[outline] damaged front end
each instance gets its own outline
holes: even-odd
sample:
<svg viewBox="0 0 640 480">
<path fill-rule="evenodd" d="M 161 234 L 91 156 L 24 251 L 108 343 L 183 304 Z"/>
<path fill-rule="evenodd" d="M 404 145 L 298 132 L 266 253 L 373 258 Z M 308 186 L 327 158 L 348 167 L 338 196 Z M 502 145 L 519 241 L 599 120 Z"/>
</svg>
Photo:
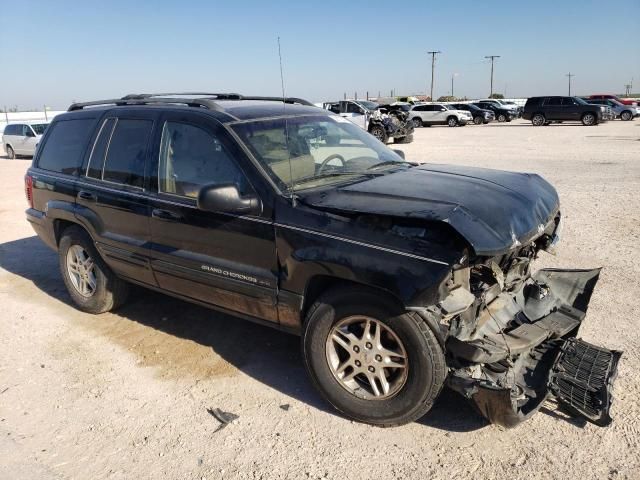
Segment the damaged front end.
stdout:
<svg viewBox="0 0 640 480">
<path fill-rule="evenodd" d="M 556 225 L 550 233 L 544 234 L 528 245 L 515 248 L 510 254 L 491 258 L 473 258 L 455 268 L 447 285 L 449 294 L 443 301 L 423 313 L 439 324 L 445 343 L 449 370 L 448 385 L 471 401 L 488 420 L 504 427 L 513 427 L 535 413 L 549 396 L 554 396 L 567 411 L 584 417 L 597 425 L 607 425 L 611 420 L 609 413 L 612 385 L 621 353 L 596 347 L 575 338 L 584 319 L 591 296 L 599 277 L 599 269 L 581 270 L 543 269 L 531 275 L 530 265 L 540 249 L 552 250 L 557 240 Z"/>
</svg>

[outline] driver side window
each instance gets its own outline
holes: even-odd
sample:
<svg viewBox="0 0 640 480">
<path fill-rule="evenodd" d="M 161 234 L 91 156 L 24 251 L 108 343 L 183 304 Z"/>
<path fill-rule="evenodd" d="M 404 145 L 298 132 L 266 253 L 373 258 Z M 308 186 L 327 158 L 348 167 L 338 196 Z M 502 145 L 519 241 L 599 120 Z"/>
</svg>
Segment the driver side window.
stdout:
<svg viewBox="0 0 640 480">
<path fill-rule="evenodd" d="M 237 186 L 241 194 L 246 193 L 248 185 L 245 177 L 221 143 L 214 135 L 200 127 L 191 124 L 167 121 L 164 125 L 161 138 L 158 179 L 158 192 L 196 199 L 201 186 L 214 184 L 218 185 L 233 184 Z"/>
</svg>

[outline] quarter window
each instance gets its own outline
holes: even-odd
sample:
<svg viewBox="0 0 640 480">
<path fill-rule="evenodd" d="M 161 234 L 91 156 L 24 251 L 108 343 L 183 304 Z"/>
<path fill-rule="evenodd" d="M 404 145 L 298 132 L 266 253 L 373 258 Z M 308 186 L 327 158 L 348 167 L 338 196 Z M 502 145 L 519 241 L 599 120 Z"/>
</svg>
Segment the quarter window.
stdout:
<svg viewBox="0 0 640 480">
<path fill-rule="evenodd" d="M 244 176 L 217 137 L 200 127 L 190 124 L 169 121 L 165 123 L 162 134 L 159 164 L 159 192 L 187 197 L 196 198 L 201 187 L 205 185 L 219 184 L 235 184 L 241 193 L 246 193 L 248 185 Z"/>
<path fill-rule="evenodd" d="M 151 132 L 153 122 L 149 120 L 131 119 L 118 119 L 109 144 L 103 172 L 103 180 L 135 187 L 142 188 L 144 183 L 144 171 L 147 146 Z"/>
<path fill-rule="evenodd" d="M 89 167 L 87 171 L 87 176 L 92 178 L 101 179 L 104 165 L 105 157 L 114 126 L 116 122 L 116 118 L 107 118 L 103 123 L 93 147 L 89 162 Z"/>
<path fill-rule="evenodd" d="M 82 155 L 88 142 L 94 123 L 94 119 L 88 119 L 83 119 L 69 120 L 54 122 L 49 128 L 53 130 L 48 134 L 46 141 L 41 149 L 39 149 L 38 163 L 38 167 L 43 169 L 66 174 L 75 174 L 77 170 L 82 162 Z"/>
</svg>

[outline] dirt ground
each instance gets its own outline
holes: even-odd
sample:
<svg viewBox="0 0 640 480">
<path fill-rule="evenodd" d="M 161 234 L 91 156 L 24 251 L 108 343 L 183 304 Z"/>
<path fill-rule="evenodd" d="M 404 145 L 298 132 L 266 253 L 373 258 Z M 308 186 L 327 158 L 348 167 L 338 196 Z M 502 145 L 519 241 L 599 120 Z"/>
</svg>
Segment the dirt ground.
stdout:
<svg viewBox="0 0 640 480">
<path fill-rule="evenodd" d="M 456 394 L 445 391 L 433 410 L 418 422 L 398 428 L 381 429 L 345 420 L 324 403 L 307 380 L 300 358 L 298 338 L 143 290 L 136 290 L 128 304 L 116 313 L 93 316 L 81 313 L 72 307 L 59 273 L 56 254 L 41 243 L 24 219 L 23 175 L 31 159 L 0 159 L 0 450 L 0 479 L 144 479 L 289 478 L 372 479 L 527 478 L 640 479 L 640 162 L 640 120 L 630 122 L 611 122 L 593 128 L 566 124 L 534 128 L 524 121 L 459 128 L 438 127 L 418 129 L 413 144 L 400 146 L 412 160 L 470 165 L 540 173 L 559 189 L 565 221 L 564 236 L 557 258 L 544 254 L 536 266 L 604 267 L 581 334 L 588 341 L 624 350 L 616 385 L 612 427 L 601 428 L 569 419 L 549 402 L 539 414 L 515 429 L 506 431 L 487 424 Z M 207 408 L 219 408 L 240 418 L 222 430 Z"/>
</svg>

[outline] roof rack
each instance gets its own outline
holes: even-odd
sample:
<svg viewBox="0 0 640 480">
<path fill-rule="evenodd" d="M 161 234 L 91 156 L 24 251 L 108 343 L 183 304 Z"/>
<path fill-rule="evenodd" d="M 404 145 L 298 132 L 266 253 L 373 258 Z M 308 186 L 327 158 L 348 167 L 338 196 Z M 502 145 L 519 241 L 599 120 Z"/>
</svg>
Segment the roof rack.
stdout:
<svg viewBox="0 0 640 480">
<path fill-rule="evenodd" d="M 132 105 L 165 104 L 180 104 L 195 107 L 205 108 L 218 111 L 225 111 L 216 101 L 227 100 L 246 100 L 277 101 L 292 104 L 297 104 L 309 106 L 314 106 L 311 102 L 300 98 L 292 97 L 245 96 L 237 93 L 219 93 L 189 92 L 187 93 L 132 94 L 129 94 L 121 98 L 87 102 L 73 103 L 68 109 L 68 111 L 82 110 L 86 107 L 109 105 L 121 106 Z M 174 97 L 192 97 L 190 98 L 172 98 Z"/>
</svg>

